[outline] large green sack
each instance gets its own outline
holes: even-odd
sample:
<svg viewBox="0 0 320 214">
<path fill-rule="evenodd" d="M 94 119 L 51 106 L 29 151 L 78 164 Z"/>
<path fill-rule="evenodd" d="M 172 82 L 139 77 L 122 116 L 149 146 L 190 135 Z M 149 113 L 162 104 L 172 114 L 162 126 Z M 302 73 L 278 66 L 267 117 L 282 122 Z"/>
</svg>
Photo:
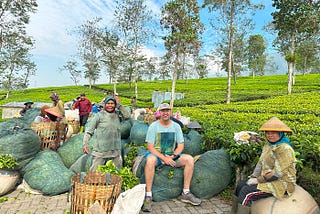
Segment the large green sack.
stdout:
<svg viewBox="0 0 320 214">
<path fill-rule="evenodd" d="M 128 139 L 130 136 L 130 132 L 132 125 L 132 121 L 128 120 L 125 120 L 121 122 L 121 128 L 120 126 L 121 135 L 121 139 Z"/>
<path fill-rule="evenodd" d="M 61 146 L 57 149 L 57 152 L 60 156 L 65 166 L 68 168 L 73 164 L 84 154 L 83 149 L 83 141 L 84 133 L 80 133 L 73 136 Z M 89 144 L 90 149 L 92 145 L 95 138 L 95 136 L 94 136 L 90 139 Z"/>
<path fill-rule="evenodd" d="M 152 188 L 153 200 L 157 202 L 166 201 L 171 199 L 176 198 L 181 194 L 183 187 L 183 167 L 179 168 L 174 168 L 170 166 L 165 165 L 161 165 L 156 168 L 153 185 Z M 139 174 L 138 178 L 140 179 L 140 183 L 145 183 L 145 179 L 143 169 L 144 171 L 145 160 L 145 158 L 141 163 L 142 167 L 138 169 L 137 174 Z M 174 171 L 173 176 L 171 179 L 170 175 L 172 170 Z"/>
<path fill-rule="evenodd" d="M 69 169 L 76 174 L 79 173 L 83 172 L 87 172 L 89 171 L 92 164 L 92 159 L 93 159 L 91 154 L 83 154 L 83 155 L 79 157 L 77 161 L 73 164 L 71 166 Z"/>
<path fill-rule="evenodd" d="M 188 134 L 184 135 L 184 148 L 183 153 L 188 154 L 189 154 L 192 156 L 194 156 L 199 155 L 203 153 L 202 147 L 202 143 L 203 141 L 202 137 L 198 132 L 194 130 L 190 130 Z"/>
<path fill-rule="evenodd" d="M 146 136 L 148 129 L 149 125 L 147 123 L 143 122 L 134 122 L 134 123 L 131 129 L 130 133 L 130 137 L 131 143 L 135 143 L 137 145 L 141 145 L 145 143 Z"/>
<path fill-rule="evenodd" d="M 57 195 L 69 191 L 71 184 L 71 179 L 74 173 L 65 167 L 60 157 L 56 152 L 50 150 L 46 150 L 38 153 L 36 157 L 28 164 L 22 169 L 23 177 L 28 184 L 29 184 L 31 188 L 38 190 L 47 195 Z"/>
<path fill-rule="evenodd" d="M 193 175 L 191 183 L 191 192 L 195 195 L 200 198 L 210 198 L 219 193 L 226 188 L 229 184 L 231 180 L 232 169 L 231 168 L 229 157 L 225 150 L 221 149 L 219 150 L 213 150 L 205 152 L 200 158 L 196 161 Z"/>
<path fill-rule="evenodd" d="M 0 154 L 10 154 L 17 159 L 18 163 L 18 169 L 20 169 L 32 160 L 40 150 L 41 146 L 40 139 L 38 135 L 30 128 L 30 126 L 25 123 L 19 118 L 14 118 L 0 124 Z"/>
<path fill-rule="evenodd" d="M 33 123 L 35 118 L 39 115 L 40 115 L 41 109 L 39 108 L 32 108 L 28 110 L 27 110 L 23 117 L 20 119 L 24 122 L 29 125 L 31 125 L 31 123 Z"/>
</svg>

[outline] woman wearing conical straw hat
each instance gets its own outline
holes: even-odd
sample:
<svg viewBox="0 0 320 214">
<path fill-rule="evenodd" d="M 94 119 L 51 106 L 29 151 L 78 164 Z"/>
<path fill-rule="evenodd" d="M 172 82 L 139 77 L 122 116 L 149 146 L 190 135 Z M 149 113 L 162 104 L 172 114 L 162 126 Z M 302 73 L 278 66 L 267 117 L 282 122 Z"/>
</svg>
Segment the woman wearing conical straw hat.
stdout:
<svg viewBox="0 0 320 214">
<path fill-rule="evenodd" d="M 231 213 L 245 214 L 250 213 L 250 209 L 252 202 L 260 199 L 274 196 L 279 199 L 289 197 L 295 191 L 296 175 L 296 168 L 295 170 L 296 160 L 293 148 L 291 147 L 289 139 L 286 137 L 285 133 L 291 133 L 293 132 L 289 127 L 276 117 L 273 117 L 263 125 L 259 130 L 264 132 L 268 142 L 264 146 L 258 162 L 253 172 L 249 178 L 242 181 L 237 185 Z"/>
</svg>

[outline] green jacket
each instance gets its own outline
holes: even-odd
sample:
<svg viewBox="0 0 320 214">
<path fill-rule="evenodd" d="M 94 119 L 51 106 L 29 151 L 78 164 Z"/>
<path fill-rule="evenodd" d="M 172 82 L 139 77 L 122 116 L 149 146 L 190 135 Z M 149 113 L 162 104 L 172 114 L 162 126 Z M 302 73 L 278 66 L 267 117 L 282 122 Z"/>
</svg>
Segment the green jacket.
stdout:
<svg viewBox="0 0 320 214">
<path fill-rule="evenodd" d="M 100 152 L 100 153 L 107 152 L 113 150 L 121 150 L 121 122 L 118 113 L 109 113 L 102 109 L 99 113 L 95 114 L 91 120 L 86 128 L 85 135 L 82 143 L 86 146 L 93 135 L 94 134 L 96 138 L 93 145 L 93 151 Z M 122 120 L 130 119 L 130 114 L 123 106 L 119 106 L 119 111 L 122 116 Z"/>
</svg>

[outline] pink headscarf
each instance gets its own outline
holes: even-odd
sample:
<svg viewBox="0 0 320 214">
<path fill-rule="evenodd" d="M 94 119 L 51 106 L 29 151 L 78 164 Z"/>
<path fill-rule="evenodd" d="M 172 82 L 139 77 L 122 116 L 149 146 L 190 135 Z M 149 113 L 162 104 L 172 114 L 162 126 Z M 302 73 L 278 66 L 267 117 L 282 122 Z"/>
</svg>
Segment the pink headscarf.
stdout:
<svg viewBox="0 0 320 214">
<path fill-rule="evenodd" d="M 160 112 L 158 111 L 157 110 L 154 114 L 155 118 L 158 119 L 160 118 Z"/>
</svg>

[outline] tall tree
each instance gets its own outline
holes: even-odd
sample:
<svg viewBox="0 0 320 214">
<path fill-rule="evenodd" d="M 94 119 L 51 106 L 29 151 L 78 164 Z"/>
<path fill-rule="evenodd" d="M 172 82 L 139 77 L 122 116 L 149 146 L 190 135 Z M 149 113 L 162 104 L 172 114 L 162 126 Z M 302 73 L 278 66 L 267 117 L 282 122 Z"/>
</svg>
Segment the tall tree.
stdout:
<svg viewBox="0 0 320 214">
<path fill-rule="evenodd" d="M 277 37 L 275 41 L 274 40 L 274 45 L 278 46 L 280 52 L 284 54 L 288 65 L 288 86 L 287 93 L 290 95 L 292 91 L 294 72 L 294 68 L 297 58 L 296 49 L 302 41 L 307 39 L 315 35 L 319 35 L 320 11 L 320 2 L 317 0 L 298 0 L 294 1 L 290 0 L 273 0 L 273 6 L 276 10 L 272 13 L 273 21 L 273 28 L 277 33 Z"/>
<path fill-rule="evenodd" d="M 205 57 L 201 56 L 199 56 L 195 58 L 195 64 L 194 62 L 196 72 L 199 79 L 202 79 L 207 77 L 208 75 L 208 62 L 207 62 Z"/>
<path fill-rule="evenodd" d="M 162 9 L 162 17 L 160 23 L 164 28 L 164 29 L 168 30 L 168 35 L 163 37 L 165 42 L 166 54 L 167 59 L 172 59 L 174 68 L 173 72 L 171 94 L 171 98 L 170 105 L 172 109 L 174 102 L 174 96 L 176 83 L 178 72 L 179 67 L 181 66 L 179 61 L 180 57 L 186 54 L 189 54 L 194 56 L 198 56 L 202 43 L 200 37 L 203 31 L 203 25 L 200 21 L 199 11 L 199 7 L 196 0 L 172 0 L 167 2 L 166 2 Z"/>
<path fill-rule="evenodd" d="M 118 29 L 120 33 L 120 38 L 124 40 L 129 49 L 132 50 L 131 58 L 132 62 L 133 80 L 135 84 L 135 98 L 138 99 L 138 77 L 137 64 L 139 60 L 138 51 L 140 47 L 148 41 L 150 37 L 153 33 L 149 25 L 152 21 L 151 10 L 147 9 L 146 0 L 118 0 L 116 2 L 117 6 L 114 15 L 115 19 L 115 23 L 116 29 Z"/>
<path fill-rule="evenodd" d="M 251 71 L 253 78 L 254 78 L 256 74 L 264 75 L 264 68 L 266 64 L 266 53 L 265 55 L 266 46 L 265 41 L 262 35 L 258 34 L 259 35 L 251 35 L 248 41 L 248 44 L 246 53 L 248 61 L 248 67 Z"/>
<path fill-rule="evenodd" d="M 117 83 L 119 79 L 120 71 L 123 70 L 122 67 L 123 62 L 123 58 L 126 58 L 127 56 L 124 45 L 121 42 L 118 36 L 115 32 L 106 28 L 99 32 L 98 39 L 96 44 L 97 46 L 100 50 L 102 54 L 101 62 L 102 61 L 103 62 L 105 69 L 106 67 L 105 71 L 109 77 L 109 83 L 113 82 L 114 86 L 114 93 L 117 93 Z"/>
<path fill-rule="evenodd" d="M 0 79 L 1 87 L 7 91 L 6 97 L 8 98 L 11 90 L 28 88 L 29 82 L 29 77 L 35 74 L 36 67 L 35 63 L 31 61 L 31 56 L 30 51 L 33 47 L 34 43 L 31 37 L 27 35 L 25 28 L 29 22 L 30 14 L 36 12 L 37 4 L 35 0 L 2 0 L 0 3 Z"/>
<path fill-rule="evenodd" d="M 256 9 L 261 9 L 263 6 L 259 4 L 254 4 L 249 0 L 204 0 L 204 6 L 208 6 L 210 12 L 217 12 L 220 17 L 213 21 L 211 25 L 213 28 L 217 23 L 218 27 L 217 28 L 220 34 L 223 37 L 221 41 L 227 44 L 227 49 L 222 48 L 221 56 L 225 52 L 227 56 L 225 62 L 227 66 L 227 71 L 228 75 L 226 95 L 226 103 L 229 104 L 231 100 L 231 78 L 233 74 L 236 74 L 236 68 L 235 51 L 234 49 L 236 40 L 241 41 L 245 38 L 246 30 L 252 28 L 251 19 L 249 16 L 254 14 Z M 223 47 L 223 43 L 219 46 Z"/>
<path fill-rule="evenodd" d="M 82 71 L 78 69 L 77 70 L 78 64 L 77 62 L 73 60 L 69 60 L 65 65 L 64 64 L 62 68 L 59 68 L 60 71 L 68 71 L 70 75 L 71 80 L 73 81 L 76 86 L 79 84 L 81 78 L 82 72 Z"/>
<path fill-rule="evenodd" d="M 102 19 L 100 18 L 95 18 L 91 20 L 88 20 L 83 24 L 77 27 L 76 31 L 78 34 L 80 38 L 79 49 L 79 56 L 83 63 L 85 78 L 88 79 L 90 89 L 92 86 L 99 77 L 100 75 L 100 65 L 99 65 L 101 57 L 101 53 L 97 47 L 97 42 L 99 39 L 99 35 L 100 29 L 99 24 Z"/>
<path fill-rule="evenodd" d="M 320 55 L 319 53 L 320 47 L 316 39 L 313 38 L 308 40 L 302 41 L 299 45 L 296 50 L 298 57 L 296 64 L 296 70 L 303 74 L 304 75 L 308 73 L 319 73 L 320 59 Z"/>
</svg>

